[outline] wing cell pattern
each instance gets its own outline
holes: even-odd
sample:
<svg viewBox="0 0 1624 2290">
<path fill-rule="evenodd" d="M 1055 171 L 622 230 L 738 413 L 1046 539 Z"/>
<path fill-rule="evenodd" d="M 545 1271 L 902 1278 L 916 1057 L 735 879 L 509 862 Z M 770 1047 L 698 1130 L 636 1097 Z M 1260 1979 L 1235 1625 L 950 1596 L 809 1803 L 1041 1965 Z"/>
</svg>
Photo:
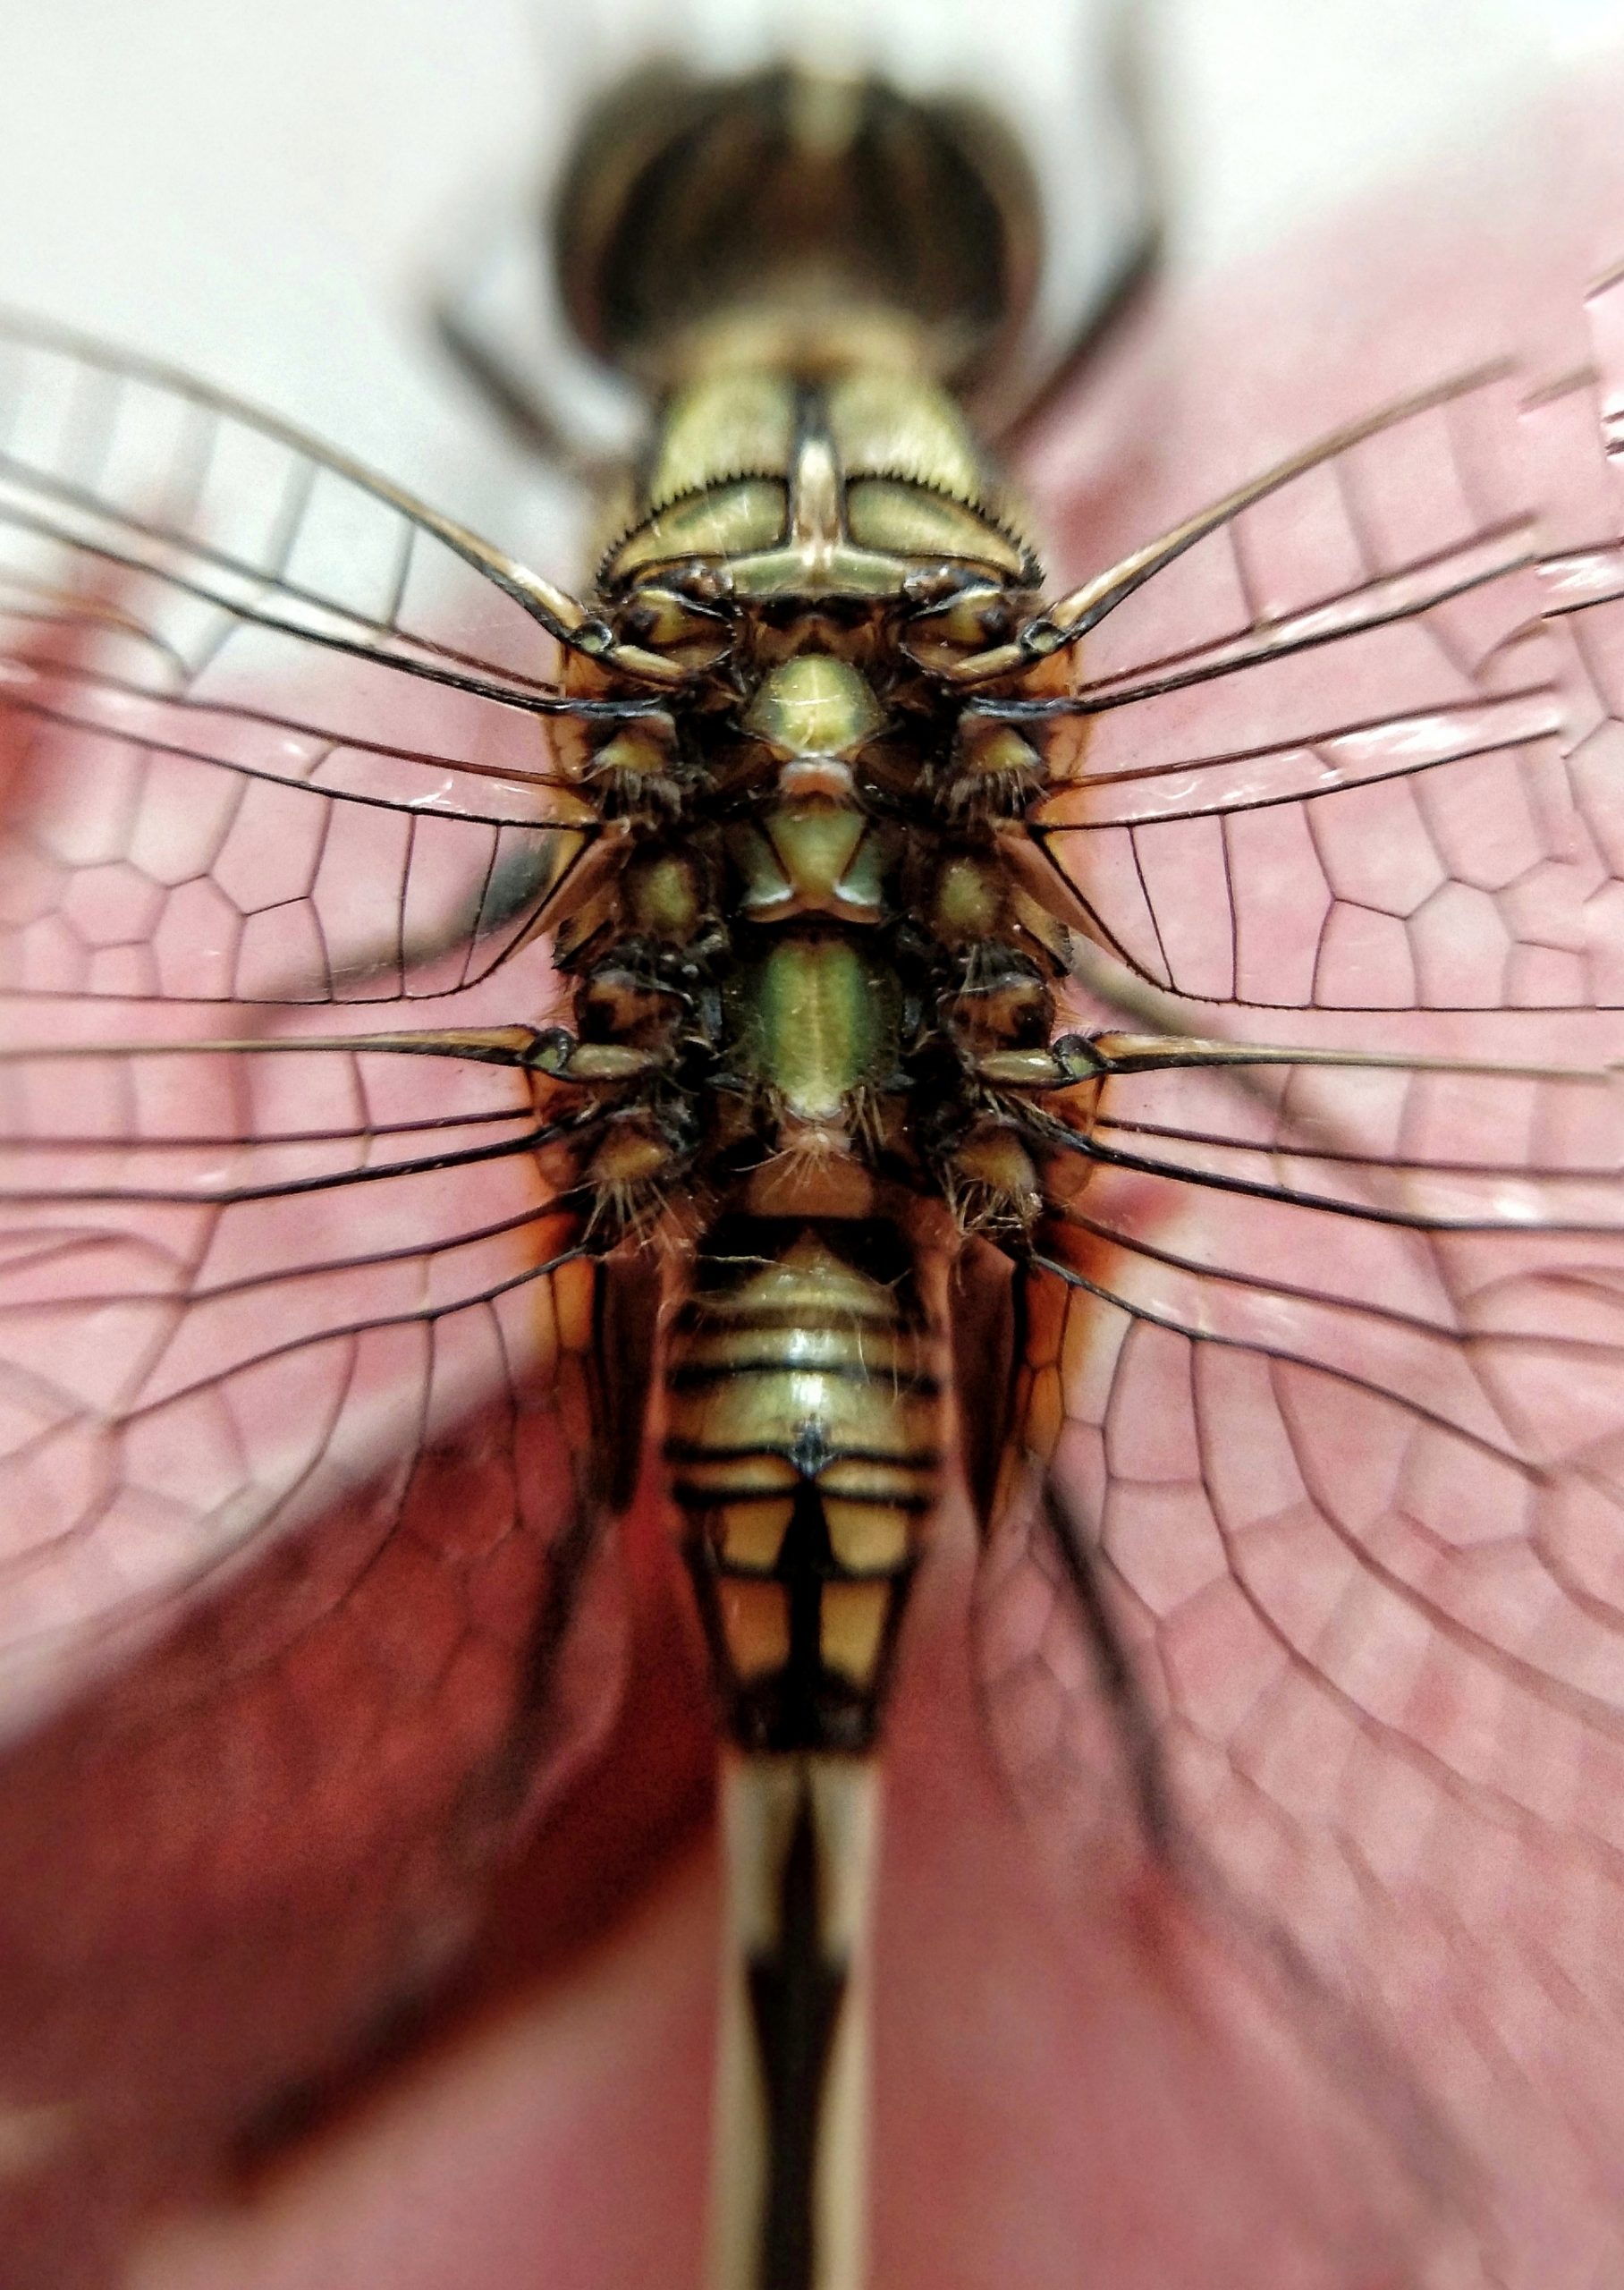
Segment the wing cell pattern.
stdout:
<svg viewBox="0 0 1624 2290">
<path fill-rule="evenodd" d="M 8 328 L 0 345 L 0 1707 L 8 2110 L 38 2139 L 0 2231 L 20 2278 L 59 2279 L 63 2253 L 111 2269 L 144 2187 L 171 2190 L 267 2107 L 363 2052 L 461 1953 L 482 1913 L 495 1852 L 526 1804 L 554 1798 L 613 1716 L 626 1650 L 615 1571 L 592 1564 L 599 1536 L 592 1361 L 596 1280 L 572 1188 L 574 1130 L 525 1056 L 559 998 L 534 922 L 549 892 L 588 848 L 589 818 L 560 779 L 558 742 L 583 738 L 596 703 L 563 693 L 558 632 L 457 530 L 293 433 L 186 380 L 67 342 Z M 170 2040 L 182 2014 L 208 2027 L 207 2042 Z"/>
<path fill-rule="evenodd" d="M 1024 1305 L 1019 1455 L 979 1583 L 980 1673 L 994 1741 L 1041 1836 L 1078 1886 L 1160 1855 L 1277 1996 L 1323 2086 L 1359 2086 L 1374 2116 L 1404 2092 L 1394 2152 L 1434 2222 L 1415 2281 L 1586 2286 L 1616 2273 L 1624 1922 L 1624 1207 L 1617 814 L 1624 769 L 1617 430 L 1624 292 L 1614 278 L 1591 301 L 1597 367 L 1508 405 L 1501 379 L 1367 434 L 1243 511 L 1096 627 L 1062 725 L 1075 774 L 1039 821 L 1096 937 L 1171 1002 L 1167 1056 L 1063 1093 Z M 1253 1065 L 1233 1057 L 1202 1001 L 1244 1005 Z M 1065 1519 L 1032 1496 L 1036 1467 L 1066 1492 Z"/>
<path fill-rule="evenodd" d="M 396 998 L 415 946 L 461 939 L 487 965 L 516 935 L 503 896 L 528 878 L 537 895 L 576 854 L 589 813 L 560 783 L 556 742 L 593 712 L 560 691 L 562 646 L 540 618 L 425 521 L 427 513 L 303 438 L 185 381 L 51 340 L 7 338 L 0 374 L 0 708 L 8 722 L 6 771 L 17 782 L 0 851 L 0 990 L 39 996 L 217 1000 Z"/>
<path fill-rule="evenodd" d="M 1616 2271 L 1620 2252 L 1610 2154 L 1624 2128 L 1616 2064 L 1624 1988 L 1624 1159 L 1616 954 L 1620 509 L 1609 448 L 1620 330 L 1616 282 L 1596 300 L 1597 370 L 1524 399 L 1506 450 L 1541 508 L 1540 552 L 1449 600 L 1272 663 L 1263 616 L 1365 594 L 1397 559 L 1438 565 L 1492 522 L 1483 495 L 1456 491 L 1452 526 L 1427 521 L 1442 493 L 1418 442 L 1369 437 L 1360 470 L 1318 469 L 1306 554 L 1273 576 L 1248 512 L 1219 551 L 1231 591 L 1205 623 L 1255 661 L 1243 674 L 1108 704 L 1198 654 L 1200 620 L 1158 620 L 1154 643 L 1087 660 L 1076 773 L 1049 843 L 1120 954 L 1162 989 L 1255 1005 L 1243 1028 L 1260 1058 L 1241 1067 L 1198 1005 L 1166 1056 L 1062 1093 L 1025 1305 L 1016 1462 L 981 1576 L 977 1628 L 985 1707 L 1009 1773 L 1074 1883 L 1166 1853 L 1207 1914 L 1283 1986 L 1297 2028 L 1322 2030 L 1321 2079 L 1403 2089 L 1447 2140 L 1427 2196 L 1439 2239 L 1414 2258 L 1418 2282 L 1589 2285 Z M 1038 1469 L 1067 1493 L 1064 1520 L 1033 1497 Z M 1122 1726 L 1112 1666 L 1126 1663 L 1137 1726 Z M 1080 1565 L 1105 1622 L 1090 1624 L 1075 1591 Z M 1384 491 L 1414 511 L 1408 528 L 1376 513 Z"/>
<path fill-rule="evenodd" d="M 592 717 L 557 682 L 564 649 L 548 615 L 458 529 L 294 432 L 181 377 L 36 330 L 7 328 L 0 344 L 0 974 L 9 1043 L 4 1071 L 4 1288 L 0 1332 L 6 1417 L 6 1627 L 18 1710 L 260 1551 L 437 1443 L 494 1391 L 534 1411 L 551 1387 L 584 1451 L 591 1269 L 581 1260 L 566 1147 L 517 1056 L 414 1056 L 394 1037 L 313 1027 L 309 1006 L 431 998 L 453 1031 L 495 1015 L 533 1028 L 552 1014 L 557 985 L 531 931 L 540 903 L 587 847 L 590 817 L 560 779 L 555 747 Z M 576 1507 L 570 1480 L 561 1486 L 560 1531 Z"/>
<path fill-rule="evenodd" d="M 1174 1858 L 1204 1911 L 1259 1953 L 1290 1992 L 1292 2024 L 1335 2028 L 1320 2076 L 1349 2073 L 1350 2024 L 1418 2082 L 1411 2095 L 1459 2143 L 1450 2185 L 1488 2280 L 1533 2283 L 1524 2205 L 1552 2199 L 1602 2237 L 1562 2281 L 1598 2279 L 1616 2209 L 1597 2209 L 1588 2140 L 1617 2127 L 1618 1946 L 1624 1918 L 1624 1200 L 1617 1075 L 1562 1081 L 1380 1076 L 1380 1089 L 1331 1089 L 1314 1073 L 1295 1112 L 1289 1083 L 1276 1110 L 1186 1073 L 1107 1083 L 1086 1155 L 1051 1173 L 1053 1207 L 1027 1281 L 1023 1442 L 1066 1488 L 1090 1578 L 1126 1661 Z M 985 1558 L 978 1627 L 994 1737 L 1044 1837 L 1084 1885 L 1155 1848 L 1100 1646 L 1090 1643 L 1050 1521 L 1029 1503 L 1011 1505 Z"/>
<path fill-rule="evenodd" d="M 1126 596 L 1074 648 L 1073 689 L 1034 710 L 1064 783 L 1033 819 L 1048 857 L 1074 886 L 1095 937 L 1155 986 L 1192 999 L 1253 1007 L 1372 1010 L 1613 1007 L 1623 995 L 1612 792 L 1575 759 L 1569 690 L 1544 606 L 1541 471 L 1516 379 L 1493 374 L 1417 401 L 1308 454 Z"/>
</svg>

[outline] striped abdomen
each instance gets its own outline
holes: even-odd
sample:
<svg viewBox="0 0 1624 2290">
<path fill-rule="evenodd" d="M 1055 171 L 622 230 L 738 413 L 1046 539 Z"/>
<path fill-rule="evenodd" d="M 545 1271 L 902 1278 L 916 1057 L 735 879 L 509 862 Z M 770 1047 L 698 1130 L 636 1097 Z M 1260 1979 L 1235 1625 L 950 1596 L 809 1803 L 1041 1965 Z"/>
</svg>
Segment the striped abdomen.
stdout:
<svg viewBox="0 0 1624 2290">
<path fill-rule="evenodd" d="M 833 1219 L 802 1222 L 728 1219 L 707 1236 L 667 1350 L 667 1445 L 674 1494 L 689 1523 L 688 1550 L 737 1740 L 749 1750 L 859 1750 L 872 1740 L 894 1638 L 920 1537 L 940 1492 L 942 1398 L 935 1349 L 905 1243 L 892 1226 Z"/>
</svg>

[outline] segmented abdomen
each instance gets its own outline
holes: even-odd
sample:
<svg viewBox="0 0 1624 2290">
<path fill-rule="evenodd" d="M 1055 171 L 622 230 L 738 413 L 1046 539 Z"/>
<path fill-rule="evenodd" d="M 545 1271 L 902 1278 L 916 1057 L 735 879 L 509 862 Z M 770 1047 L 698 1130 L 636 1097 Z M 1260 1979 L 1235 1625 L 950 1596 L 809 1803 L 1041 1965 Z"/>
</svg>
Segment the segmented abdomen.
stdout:
<svg viewBox="0 0 1624 2290">
<path fill-rule="evenodd" d="M 689 1522 L 688 1553 L 727 1699 L 731 1730 L 744 1747 L 775 1750 L 860 1749 L 872 1740 L 909 1578 L 942 1481 L 942 1397 L 937 1348 L 906 1243 L 892 1226 L 868 1222 L 768 1220 L 729 1218 L 708 1234 L 667 1350 L 667 1446 L 674 1494 Z"/>
</svg>

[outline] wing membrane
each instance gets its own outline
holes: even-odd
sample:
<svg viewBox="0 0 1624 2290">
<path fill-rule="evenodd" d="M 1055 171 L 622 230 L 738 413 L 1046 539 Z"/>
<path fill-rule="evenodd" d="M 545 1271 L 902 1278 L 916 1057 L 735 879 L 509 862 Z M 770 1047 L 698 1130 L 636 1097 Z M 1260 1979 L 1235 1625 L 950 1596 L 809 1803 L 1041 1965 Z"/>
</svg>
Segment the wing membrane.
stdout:
<svg viewBox="0 0 1624 2290">
<path fill-rule="evenodd" d="M 1134 1850 L 1171 1859 L 1210 1911 L 1262 1944 L 1274 1971 L 1423 2077 L 1417 2097 L 1479 2157 L 1518 2150 L 1564 2168 L 1562 2093 L 1592 2092 L 1589 2044 L 1618 2013 L 1598 1937 L 1624 1917 L 1617 1779 L 1624 1752 L 1624 1085 L 1617 1071 L 1577 1062 L 1611 1031 L 1595 1018 L 1568 1029 L 1572 1064 L 1503 1071 L 1404 1062 L 1404 1023 L 1374 1060 L 1328 1065 L 1277 1047 L 1246 1077 L 1194 1054 L 1106 1078 L 1048 1178 L 1051 1205 L 1026 1280 L 1022 1440 L 1062 1487 L 1080 1548 L 1068 1555 L 1054 1505 L 1011 1500 L 984 1564 L 978 1623 L 987 1704 L 1002 1753 L 1052 1843 L 1080 1869 Z M 1418 2054 L 1410 2014 L 1425 1994 L 1428 2042 Z"/>
<path fill-rule="evenodd" d="M 652 703 L 565 693 L 565 651 L 602 649 L 579 607 L 433 512 L 287 427 L 179 374 L 41 327 L 0 322 L 0 975 L 8 1045 L 0 1070 L 0 1411 L 4 1415 L 7 1723 L 21 1720 L 189 1612 L 217 1582 L 383 1488 L 495 1403 L 554 1429 L 588 1465 L 591 1268 L 581 1256 L 571 1119 L 550 1120 L 522 1048 L 553 1011 L 557 985 L 535 934 L 550 895 L 588 851 L 595 823 L 562 767 L 558 741 Z M 435 997 L 446 1022 L 436 1036 L 317 1030 L 301 1005 Z M 554 1536 L 569 1532 L 579 1476 L 553 1480 Z"/>
<path fill-rule="evenodd" d="M 299 2086 L 369 2050 L 380 2017 L 415 2007 L 484 1907 L 493 1864 L 527 1807 L 554 1799 L 613 1718 L 626 1652 L 619 1576 L 589 1564 L 602 1528 L 589 1371 L 596 1272 L 520 1052 L 389 1038 L 13 1047 L 0 1068 L 0 1733 L 4 1734 L 5 2029 L 15 2107 L 50 2133 L 20 2216 L 2 2201 L 7 2250 L 51 2271 L 60 2225 L 40 2194 L 57 2169 L 74 2192 L 76 2254 L 104 2231 L 122 2247 L 131 2206 L 166 2192 Z M 212 2032 L 203 2051 L 160 2040 L 180 2009 L 204 2009 Z"/>
<path fill-rule="evenodd" d="M 193 642 L 180 657 L 198 673 L 237 623 L 252 623 L 393 657 L 402 666 L 433 677 L 463 669 L 516 700 L 550 691 L 560 645 L 579 638 L 582 608 L 409 495 L 288 425 L 176 370 L 14 315 L 0 322 L 0 525 L 27 581 L 41 544 L 126 570 L 150 570 L 184 616 L 190 598 Z M 474 643 L 461 646 L 446 633 L 444 599 L 452 593 Z"/>
<path fill-rule="evenodd" d="M 1528 507 L 1544 490 L 1512 383 L 1499 374 L 1397 408 L 1240 496 L 1141 584 L 1122 587 L 1087 636 L 1073 691 L 1053 700 L 977 703 L 1045 728 L 1059 785 L 1031 821 L 1049 861 L 1070 883 L 1092 935 L 1156 986 L 1199 1000 L 1267 1007 L 1406 1010 L 1616 1006 L 1621 996 L 1610 850 L 1587 817 L 1575 763 L 1569 682 L 1544 606 L 1552 586 L 1536 566 Z"/>
<path fill-rule="evenodd" d="M 528 1391 L 532 1409 L 590 1339 L 579 1214 L 570 1201 L 571 1122 L 547 1122 L 521 1066 L 285 1039 L 267 1044 L 7 1056 L 0 1168 L 0 1375 L 5 1410 L 6 1611 L 13 1684 L 26 1701 L 42 1675 L 62 1688 L 64 1649 L 160 1614 L 279 1530 L 310 1521 L 405 1455 L 441 1439 L 495 1387 Z"/>
<path fill-rule="evenodd" d="M 0 397 L 0 973 L 7 1041 L 0 1066 L 0 1663 L 7 2022 L 13 2106 L 42 2132 L 21 2215 L 4 2202 L 6 2249 L 49 2274 L 63 2247 L 123 2252 L 132 2208 L 171 2189 L 290 2090 L 370 2050 L 380 2018 L 415 2006 L 483 1910 L 494 1861 L 526 1805 L 554 1798 L 614 1714 L 625 1648 L 617 1578 L 588 1565 L 601 1525 L 590 1356 L 597 1270 L 583 1251 L 571 1118 L 554 1116 L 527 1054 L 558 996 L 536 928 L 590 838 L 557 744 L 614 707 L 558 690 L 566 606 L 453 528 L 291 433 L 179 378 L 73 345 L 8 337 Z M 370 1032 L 302 1005 L 435 998 L 440 1028 Z M 201 2052 L 163 2036 L 184 2011 L 210 2029 Z M 49 2197 L 60 2176 L 74 2210 L 66 2233 Z"/>
<path fill-rule="evenodd" d="M 485 965 L 502 959 L 593 829 L 559 753 L 593 719 L 640 713 L 652 701 L 567 696 L 557 681 L 571 623 L 502 560 L 430 512 L 284 427 L 161 369 L 13 326 L 0 329 L 0 728 L 9 788 L 0 861 L 0 990 L 31 996 L 224 1000 L 399 998 L 415 947 L 473 938 Z"/>
<path fill-rule="evenodd" d="M 604 1741 L 624 1671 L 626 1618 L 615 1571 L 593 1565 L 593 1516 L 568 1514 L 575 1482 L 568 1413 L 504 1345 L 513 1320 L 490 1307 L 422 1330 L 415 1367 L 420 1412 L 400 1427 L 387 1471 L 336 1490 L 310 1529 L 256 1548 L 153 1643 L 109 1636 L 118 1664 L 93 1692 L 7 1751 L 0 1811 L 6 1980 L 0 2006 L 11 2069 L 12 2122 L 39 2143 L 0 2195 L 7 2256 L 25 2278 L 56 2279 L 63 2263 L 122 2265 L 143 2207 L 218 2170 L 224 2157 L 419 2015 L 489 1911 L 493 1870 L 520 1818 L 557 1797 Z M 462 1406 L 471 1370 L 484 1396 L 447 1429 L 441 1386 Z M 176 2029 L 201 2023 L 207 2042 L 177 2041 Z"/>
<path fill-rule="evenodd" d="M 275 734 L 280 772 L 227 757 L 219 730 L 186 722 L 183 742 L 167 735 L 173 712 L 140 707 L 114 731 L 100 727 L 84 705 L 36 710 L 18 752 L 18 808 L 0 844 L 0 991 L 25 997 L 185 1003 L 385 1001 L 455 990 L 495 965 L 529 935 L 537 911 L 581 856 L 586 832 L 542 825 L 530 790 L 465 779 L 478 793 L 461 813 L 389 794 L 410 759 L 377 743 L 365 752 Z M 465 947 L 460 965 L 432 971 L 415 958 L 444 942 Z M 438 791 L 452 801 L 460 774 L 449 767 L 436 774 Z"/>
</svg>

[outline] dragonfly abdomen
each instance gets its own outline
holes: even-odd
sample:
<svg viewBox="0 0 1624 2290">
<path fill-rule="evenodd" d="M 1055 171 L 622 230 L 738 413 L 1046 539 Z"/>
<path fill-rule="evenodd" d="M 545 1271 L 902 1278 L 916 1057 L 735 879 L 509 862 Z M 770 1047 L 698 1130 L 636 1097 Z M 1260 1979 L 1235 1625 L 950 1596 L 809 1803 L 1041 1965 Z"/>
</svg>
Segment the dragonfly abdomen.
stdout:
<svg viewBox="0 0 1624 2290">
<path fill-rule="evenodd" d="M 687 1552 L 714 1649 L 730 1731 L 746 1749 L 791 1751 L 859 1750 L 872 1742 L 909 1580 L 943 1478 L 943 1398 L 936 1332 L 930 1324 L 906 1240 L 886 1221 L 739 1217 L 723 1219 L 702 1243 L 694 1286 L 677 1316 L 667 1350 L 667 1447 L 674 1495 L 687 1522 Z"/>
</svg>

